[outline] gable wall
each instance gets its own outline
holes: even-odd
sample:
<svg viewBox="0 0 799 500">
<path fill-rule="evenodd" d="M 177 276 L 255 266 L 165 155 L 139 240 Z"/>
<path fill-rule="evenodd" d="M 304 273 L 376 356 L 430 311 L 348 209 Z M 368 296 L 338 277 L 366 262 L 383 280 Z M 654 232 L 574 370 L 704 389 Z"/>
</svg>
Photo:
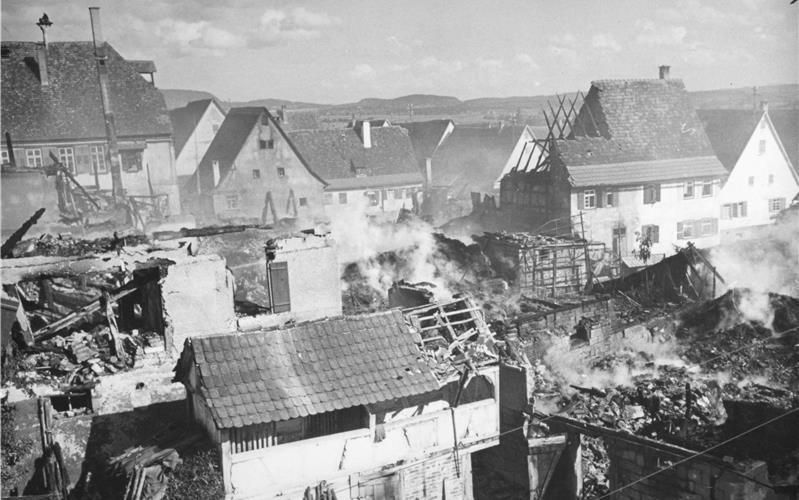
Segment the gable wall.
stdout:
<svg viewBox="0 0 799 500">
<path fill-rule="evenodd" d="M 244 144 L 235 161 L 232 169 L 215 190 L 213 196 L 214 210 L 218 218 L 225 220 L 253 220 L 268 224 L 275 223 L 271 209 L 265 212 L 267 193 L 271 194 L 272 205 L 278 220 L 288 217 L 297 217 L 300 227 L 312 225 L 324 219 L 323 192 L 323 184 L 308 171 L 273 124 L 263 125 L 259 120 Z M 274 149 L 260 149 L 259 140 L 274 140 Z M 238 207 L 231 208 L 228 203 L 231 197 L 238 197 Z M 285 175 L 281 177 L 278 173 L 278 168 L 285 169 Z M 305 198 L 307 206 L 300 206 L 301 198 Z M 254 178 L 253 170 L 258 170 L 260 177 Z"/>
<path fill-rule="evenodd" d="M 211 103 L 205 111 L 200 120 L 176 159 L 176 172 L 178 177 L 188 176 L 192 175 L 195 171 L 211 143 L 215 135 L 213 128 L 214 123 L 220 128 L 225 116 L 217 104 Z"/>
<path fill-rule="evenodd" d="M 773 213 L 769 213 L 769 199 L 778 198 L 785 198 L 785 207 L 799 191 L 799 185 L 791 171 L 789 164 L 782 152 L 772 129 L 764 114 L 743 150 L 721 192 L 720 205 L 743 202 L 747 202 L 747 217 L 720 220 L 720 228 L 724 231 L 773 223 Z M 765 140 L 765 154 L 759 154 L 759 142 Z M 749 177 L 754 177 L 753 185 L 749 185 Z M 773 175 L 773 182 L 769 183 L 769 175 Z"/>
</svg>

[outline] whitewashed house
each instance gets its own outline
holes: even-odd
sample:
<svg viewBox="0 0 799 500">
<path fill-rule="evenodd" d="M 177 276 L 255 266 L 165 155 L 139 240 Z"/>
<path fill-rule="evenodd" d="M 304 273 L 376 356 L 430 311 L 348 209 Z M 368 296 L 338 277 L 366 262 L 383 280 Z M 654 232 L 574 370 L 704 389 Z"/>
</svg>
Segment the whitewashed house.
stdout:
<svg viewBox="0 0 799 500">
<path fill-rule="evenodd" d="M 796 147 L 797 137 L 783 127 L 782 134 L 772 119 L 768 106 L 764 104 L 757 113 L 741 110 L 709 110 L 701 113 L 709 137 L 718 157 L 729 171 L 729 175 L 720 193 L 720 217 L 719 228 L 725 236 L 746 236 L 747 232 L 742 229 L 769 225 L 799 192 L 799 175 L 786 147 Z"/>
<path fill-rule="evenodd" d="M 178 180 L 181 185 L 195 172 L 224 120 L 225 112 L 216 100 L 210 98 L 190 102 L 184 107 L 171 110 L 170 115 L 174 133 L 175 163 Z"/>
</svg>

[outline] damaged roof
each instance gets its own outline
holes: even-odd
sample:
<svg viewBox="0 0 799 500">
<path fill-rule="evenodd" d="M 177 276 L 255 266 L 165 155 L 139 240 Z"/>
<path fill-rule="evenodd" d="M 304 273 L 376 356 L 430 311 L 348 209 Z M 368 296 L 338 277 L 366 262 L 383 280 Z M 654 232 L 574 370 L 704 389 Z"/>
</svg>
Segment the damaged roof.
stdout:
<svg viewBox="0 0 799 500">
<path fill-rule="evenodd" d="M 245 333 L 226 334 L 188 339 L 177 367 L 176 379 L 188 384 L 188 372 L 192 365 L 196 367 L 199 387 L 195 389 L 203 396 L 218 428 L 229 428 L 301 417 L 419 394 L 439 389 L 439 382 L 428 365 L 400 311 L 392 310 L 368 315 L 345 317 L 309 323 L 286 329 Z"/>
<path fill-rule="evenodd" d="M 106 134 L 93 42 L 52 42 L 47 44 L 47 72 L 49 85 L 42 85 L 36 49 L 43 45 L 33 42 L 2 42 L 2 131 L 10 133 L 12 140 L 19 142 L 86 139 L 105 139 Z M 106 42 L 107 65 L 109 74 L 110 96 L 115 116 L 117 133 L 120 137 L 140 137 L 171 136 L 172 128 L 163 95 L 139 74 L 135 63 L 126 60 Z"/>
<path fill-rule="evenodd" d="M 386 179 L 391 179 L 391 185 L 422 184 L 423 177 L 415 159 L 413 150 L 407 131 L 397 126 L 371 127 L 371 148 L 365 148 L 361 139 L 355 128 L 315 130 L 300 130 L 286 131 L 287 135 L 308 167 L 322 178 L 333 189 L 352 189 L 370 187 L 387 187 Z"/>
</svg>

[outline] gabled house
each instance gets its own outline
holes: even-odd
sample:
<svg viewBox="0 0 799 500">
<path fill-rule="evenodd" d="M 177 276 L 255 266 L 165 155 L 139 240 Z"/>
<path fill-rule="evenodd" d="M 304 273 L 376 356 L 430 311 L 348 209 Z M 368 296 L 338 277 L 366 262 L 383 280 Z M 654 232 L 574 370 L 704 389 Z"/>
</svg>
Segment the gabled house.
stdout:
<svg viewBox="0 0 799 500">
<path fill-rule="evenodd" d="M 2 42 L 2 133 L 9 135 L 12 141 L 12 151 L 4 143 L 1 150 L 3 164 L 9 164 L 13 156 L 18 166 L 36 168 L 51 164 L 50 153 L 54 154 L 76 177 L 79 183 L 86 188 L 111 189 L 112 185 L 104 115 L 93 42 Z M 171 125 L 163 96 L 154 86 L 151 74 L 156 70 L 152 62 L 126 60 L 106 42 L 105 49 L 109 83 L 109 98 L 114 112 L 121 163 L 122 187 L 128 195 L 164 195 L 170 214 L 180 213 L 180 200 L 175 168 Z"/>
<path fill-rule="evenodd" d="M 749 227 L 763 226 L 773 223 L 777 216 L 799 192 L 799 177 L 795 164 L 799 142 L 796 123 L 799 119 L 799 110 L 769 110 L 766 104 L 757 114 L 747 110 L 704 110 L 699 113 L 717 156 L 730 174 L 720 192 L 720 229 L 726 233 Z M 789 127 L 792 119 L 793 127 Z"/>
<path fill-rule="evenodd" d="M 648 80 L 605 80 L 593 82 L 575 118 L 553 132 L 547 140 L 541 142 L 547 158 L 530 168 L 517 169 L 504 177 L 501 184 L 501 206 L 510 216 L 525 223 L 535 232 L 561 231 L 581 233 L 585 238 L 605 243 L 617 257 L 633 253 L 642 241 L 649 240 L 651 254 L 672 254 L 675 246 L 683 246 L 690 241 L 701 247 L 718 244 L 719 191 L 727 172 L 717 158 L 681 80 L 668 78 L 668 67 L 661 67 L 661 78 Z"/>
<path fill-rule="evenodd" d="M 216 100 L 210 98 L 190 102 L 184 107 L 171 110 L 169 113 L 174 133 L 174 142 L 176 171 L 181 188 L 186 180 L 193 175 L 225 118 L 225 112 Z"/>
<path fill-rule="evenodd" d="M 435 213 L 427 214 L 437 218 L 454 218 L 469 213 L 472 207 L 471 192 L 492 195 L 498 194 L 500 178 L 519 163 L 526 164 L 535 153 L 534 136 L 528 126 L 515 126 L 455 125 L 451 120 L 435 120 L 428 122 L 415 122 L 401 125 L 408 129 L 417 159 L 426 177 L 428 187 L 440 197 L 446 197 L 446 204 L 441 200 L 430 205 L 447 206 L 441 209 L 429 208 Z"/>
<path fill-rule="evenodd" d="M 243 107 L 230 109 L 194 174 L 186 183 L 187 196 L 195 214 L 201 217 L 225 221 L 245 221 L 272 224 L 290 221 L 306 228 L 324 220 L 323 193 L 326 183 L 317 173 L 309 168 L 275 117 L 264 107 Z"/>
<path fill-rule="evenodd" d="M 418 201 L 417 196 L 423 188 L 423 177 L 417 165 L 410 139 L 406 130 L 396 126 L 372 126 L 371 121 L 357 121 L 350 127 L 338 129 L 295 130 L 287 132 L 288 137 L 307 166 L 325 182 L 324 201 L 328 216 L 333 217 L 340 212 L 358 212 L 380 218 L 395 219 L 402 208 L 412 209 Z"/>
<path fill-rule="evenodd" d="M 341 500 L 371 498 L 473 498 L 472 461 L 473 453 L 499 444 L 499 368 L 496 363 L 479 365 L 466 377 L 451 369 L 445 372 L 435 371 L 435 356 L 426 353 L 422 338 L 424 334 L 397 309 L 360 316 L 344 317 L 302 324 L 286 329 L 209 336 L 188 339 L 176 368 L 176 379 L 184 383 L 190 415 L 201 424 L 218 447 L 227 498 L 337 498 Z"/>
</svg>

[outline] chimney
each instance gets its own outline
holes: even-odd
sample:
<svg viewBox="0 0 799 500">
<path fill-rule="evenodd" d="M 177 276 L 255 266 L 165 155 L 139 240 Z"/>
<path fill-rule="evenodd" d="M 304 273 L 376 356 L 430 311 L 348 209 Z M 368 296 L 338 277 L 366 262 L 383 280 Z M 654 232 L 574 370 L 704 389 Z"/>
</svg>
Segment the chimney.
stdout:
<svg viewBox="0 0 799 500">
<path fill-rule="evenodd" d="M 42 46 L 37 47 L 36 54 L 37 63 L 39 67 L 40 82 L 42 86 L 49 86 L 49 80 L 47 64 L 47 36 L 46 31 L 52 24 L 45 12 L 36 24 L 42 32 L 43 42 Z"/>
<path fill-rule="evenodd" d="M 427 186 L 430 187 L 432 184 L 432 159 L 430 158 L 425 158 L 425 178 Z"/>
<path fill-rule="evenodd" d="M 360 134 L 363 144 L 364 148 L 368 149 L 372 147 L 371 136 L 371 125 L 369 120 L 362 120 L 360 124 Z"/>
<path fill-rule="evenodd" d="M 669 79 L 670 66 L 666 65 L 663 65 L 659 66 L 659 79 L 663 80 L 668 79 Z"/>
<path fill-rule="evenodd" d="M 46 46 L 37 46 L 36 57 L 39 69 L 40 82 L 42 86 L 49 86 L 49 81 L 47 63 L 47 50 Z"/>
</svg>

